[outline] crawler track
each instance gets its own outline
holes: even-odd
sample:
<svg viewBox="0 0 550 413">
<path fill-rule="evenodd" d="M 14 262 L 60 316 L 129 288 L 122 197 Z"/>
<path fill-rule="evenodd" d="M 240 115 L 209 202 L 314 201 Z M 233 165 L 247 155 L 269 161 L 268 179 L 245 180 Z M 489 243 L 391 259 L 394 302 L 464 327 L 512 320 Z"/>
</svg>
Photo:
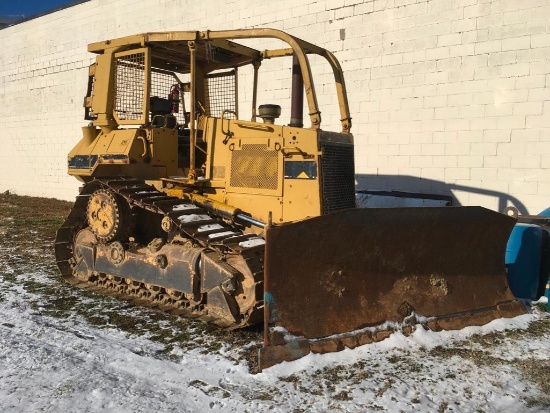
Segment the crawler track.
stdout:
<svg viewBox="0 0 550 413">
<path fill-rule="evenodd" d="M 55 242 L 56 261 L 61 274 L 67 282 L 84 289 L 89 289 L 128 300 L 137 305 L 160 308 L 166 311 L 187 317 L 196 318 L 224 327 L 235 328 L 261 322 L 263 315 L 263 266 L 264 240 L 253 234 L 244 234 L 241 229 L 227 223 L 198 206 L 185 200 L 169 196 L 140 180 L 119 177 L 114 179 L 97 179 L 84 186 L 67 218 L 58 231 Z M 202 260 L 199 264 L 202 272 L 206 273 L 204 257 L 208 257 L 210 273 L 235 275 L 230 279 L 220 280 L 219 285 L 213 285 L 209 274 L 198 276 L 200 285 L 195 287 L 196 294 L 171 288 L 159 276 L 157 282 L 145 282 L 135 274 L 142 272 L 139 265 L 147 265 L 157 271 L 151 263 L 156 262 L 162 269 L 173 256 L 184 262 L 189 251 L 197 251 Z M 128 213 L 125 230 L 117 231 L 116 238 L 104 243 L 94 236 L 87 217 L 89 200 L 96 191 L 109 191 L 124 202 Z M 94 264 L 102 258 L 113 268 L 121 268 L 131 258 L 138 262 L 138 271 L 121 274 L 103 272 Z M 149 232 L 163 234 L 162 238 L 154 235 L 139 235 L 140 220 L 149 222 Z M 221 297 L 228 301 L 229 306 L 219 307 L 213 297 Z M 93 258 L 86 260 L 86 253 L 81 250 L 93 252 Z"/>
</svg>

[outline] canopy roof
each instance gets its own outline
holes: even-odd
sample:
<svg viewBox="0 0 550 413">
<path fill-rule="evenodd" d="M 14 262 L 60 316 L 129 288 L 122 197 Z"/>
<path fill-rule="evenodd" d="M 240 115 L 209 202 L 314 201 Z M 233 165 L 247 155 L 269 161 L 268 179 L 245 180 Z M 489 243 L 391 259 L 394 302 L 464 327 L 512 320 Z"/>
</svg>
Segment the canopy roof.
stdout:
<svg viewBox="0 0 550 413">
<path fill-rule="evenodd" d="M 93 43 L 87 47 L 90 52 L 101 54 L 110 49 L 114 51 L 121 51 L 141 47 L 148 47 L 151 53 L 152 66 L 187 74 L 190 70 L 190 54 L 189 41 L 195 45 L 197 64 L 206 67 L 210 70 L 232 68 L 250 64 L 254 61 L 259 61 L 267 57 L 292 55 L 294 49 L 258 50 L 235 42 L 228 39 L 278 38 L 289 43 L 293 47 L 299 47 L 305 53 L 311 53 L 324 54 L 325 50 L 281 31 L 269 29 L 242 29 L 244 30 L 221 31 L 183 31 L 146 33 Z"/>
<path fill-rule="evenodd" d="M 163 69 L 179 73 L 191 73 L 192 56 L 194 52 L 194 62 L 204 74 L 221 69 L 235 68 L 270 58 L 295 55 L 301 70 L 309 112 L 313 127 L 319 128 L 321 122 L 320 113 L 315 93 L 311 70 L 306 54 L 315 54 L 324 57 L 332 67 L 340 109 L 342 131 L 349 133 L 351 121 L 342 69 L 337 59 L 331 52 L 279 30 L 266 28 L 220 31 L 180 31 L 149 33 L 135 35 L 89 44 L 88 51 L 98 54 L 120 52 L 145 47 L 149 49 L 152 67 Z M 233 42 L 239 39 L 262 39 L 262 38 L 282 40 L 289 48 L 259 50 Z"/>
</svg>

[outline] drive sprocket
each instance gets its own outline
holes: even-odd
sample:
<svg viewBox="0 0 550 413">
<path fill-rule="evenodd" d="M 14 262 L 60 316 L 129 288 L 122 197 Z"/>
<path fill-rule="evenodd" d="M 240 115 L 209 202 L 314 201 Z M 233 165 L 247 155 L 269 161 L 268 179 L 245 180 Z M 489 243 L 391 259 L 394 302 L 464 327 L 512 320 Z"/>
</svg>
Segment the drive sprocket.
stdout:
<svg viewBox="0 0 550 413">
<path fill-rule="evenodd" d="M 116 239 L 120 239 L 127 225 L 127 217 L 125 213 L 126 207 L 125 201 L 116 194 L 109 190 L 105 189 L 97 189 L 90 197 L 87 207 L 87 217 L 90 229 L 101 243 L 105 243 Z"/>
</svg>

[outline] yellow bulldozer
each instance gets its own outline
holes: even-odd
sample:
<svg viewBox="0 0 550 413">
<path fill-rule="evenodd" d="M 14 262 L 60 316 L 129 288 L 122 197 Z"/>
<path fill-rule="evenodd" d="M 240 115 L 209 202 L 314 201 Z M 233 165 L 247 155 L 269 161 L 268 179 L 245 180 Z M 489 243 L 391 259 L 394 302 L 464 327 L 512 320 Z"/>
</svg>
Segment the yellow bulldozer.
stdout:
<svg viewBox="0 0 550 413">
<path fill-rule="evenodd" d="M 311 352 L 329 352 L 381 340 L 397 329 L 407 332 L 418 324 L 434 330 L 460 328 L 467 325 L 479 325 L 499 317 L 512 317 L 526 311 L 508 290 L 504 264 L 505 245 L 515 219 L 480 207 L 389 208 L 355 208 L 354 146 L 344 78 L 340 64 L 331 52 L 273 28 L 223 31 L 178 31 L 141 34 L 89 44 L 88 50 L 98 55 L 90 67 L 84 107 L 89 126 L 83 127 L 83 137 L 68 155 L 68 172 L 83 183 L 73 208 L 57 233 L 55 246 L 57 265 L 68 282 L 213 323 L 229 329 L 264 322 L 264 345 L 260 352 L 261 369 L 284 360 L 293 360 Z M 323 130 L 310 62 L 313 55 L 324 60 L 334 86 L 334 104 L 340 115 L 341 131 Z M 268 102 L 257 105 L 258 94 L 266 96 L 265 86 L 273 76 L 273 71 L 260 83 L 260 68 L 269 59 L 281 59 L 280 72 L 288 78 L 290 115 L 282 122 L 282 106 Z M 243 82 L 248 82 L 245 101 L 251 101 L 250 110 L 244 111 L 238 105 Z M 285 45 L 281 48 L 252 48 L 252 42 Z M 303 126 L 305 106 L 311 124 Z"/>
</svg>

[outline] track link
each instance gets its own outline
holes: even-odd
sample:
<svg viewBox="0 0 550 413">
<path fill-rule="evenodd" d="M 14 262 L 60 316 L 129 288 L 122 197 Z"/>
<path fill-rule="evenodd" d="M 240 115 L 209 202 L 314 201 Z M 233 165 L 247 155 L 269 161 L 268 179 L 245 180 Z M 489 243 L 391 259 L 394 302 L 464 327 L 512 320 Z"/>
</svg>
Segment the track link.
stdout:
<svg viewBox="0 0 550 413">
<path fill-rule="evenodd" d="M 137 305 L 158 308 L 168 312 L 190 318 L 195 318 L 224 327 L 233 328 L 242 327 L 260 322 L 263 316 L 263 270 L 264 240 L 256 235 L 243 233 L 241 229 L 231 225 L 192 202 L 169 196 L 140 180 L 119 177 L 111 179 L 106 178 L 94 180 L 84 186 L 67 218 L 57 232 L 55 243 L 55 250 L 57 265 L 62 275 L 67 282 L 78 287 L 127 300 Z M 134 218 L 139 211 L 147 211 L 157 217 L 167 235 L 166 244 L 178 245 L 187 244 L 203 249 L 211 256 L 216 256 L 215 264 L 225 266 L 227 257 L 241 256 L 253 278 L 254 304 L 232 322 L 216 314 L 204 298 L 194 299 L 184 292 L 165 288 L 159 285 L 137 281 L 129 276 L 124 277 L 95 271 L 90 274 L 81 274 L 77 272 L 78 254 L 74 250 L 77 234 L 88 227 L 87 214 L 88 201 L 96 190 L 108 190 L 125 200 L 129 206 Z M 112 240 L 119 243 L 121 248 L 126 244 L 130 244 L 129 249 L 146 246 Z"/>
</svg>

